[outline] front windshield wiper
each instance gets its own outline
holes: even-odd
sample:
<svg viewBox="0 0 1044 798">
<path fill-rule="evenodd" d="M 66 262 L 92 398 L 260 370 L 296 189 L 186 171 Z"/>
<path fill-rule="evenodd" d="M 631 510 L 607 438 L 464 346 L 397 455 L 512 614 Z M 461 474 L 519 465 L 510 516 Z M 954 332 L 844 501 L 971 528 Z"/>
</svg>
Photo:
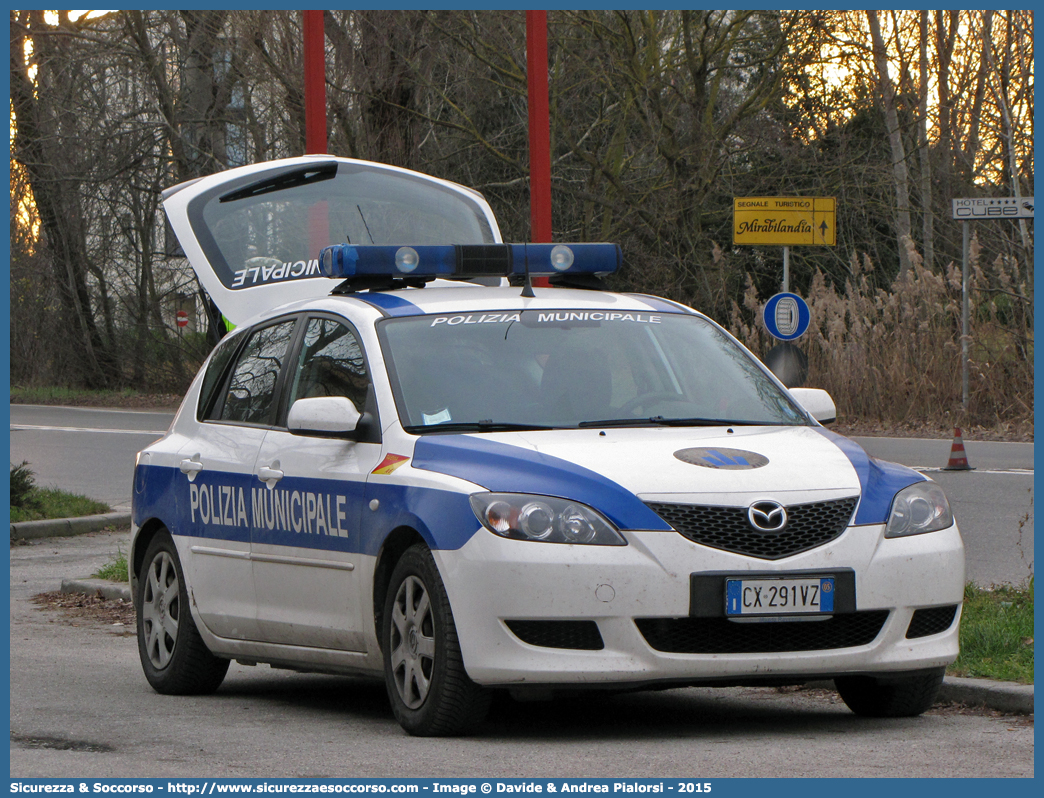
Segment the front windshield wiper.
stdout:
<svg viewBox="0 0 1044 798">
<path fill-rule="evenodd" d="M 412 434 L 451 432 L 489 432 L 546 430 L 556 429 L 556 427 L 544 425 L 523 423 L 495 422 L 491 420 L 483 420 L 474 422 L 455 422 L 421 425 L 410 425 L 402 427 L 406 432 Z"/>
<path fill-rule="evenodd" d="M 626 419 L 609 419 L 593 421 L 583 421 L 578 424 L 579 428 L 600 427 L 658 426 L 691 426 L 695 427 L 710 426 L 737 426 L 760 425 L 770 425 L 774 422 L 761 422 L 726 419 L 692 418 L 666 418 L 662 416 L 654 416 Z"/>
</svg>

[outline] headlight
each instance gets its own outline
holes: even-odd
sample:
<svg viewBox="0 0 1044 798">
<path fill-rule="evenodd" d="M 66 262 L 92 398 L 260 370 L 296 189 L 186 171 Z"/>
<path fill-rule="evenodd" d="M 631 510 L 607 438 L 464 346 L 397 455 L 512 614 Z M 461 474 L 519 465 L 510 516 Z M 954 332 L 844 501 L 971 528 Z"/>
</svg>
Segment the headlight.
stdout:
<svg viewBox="0 0 1044 798">
<path fill-rule="evenodd" d="M 890 514 L 885 531 L 885 538 L 891 538 L 913 535 L 935 531 L 947 528 L 955 522 L 943 489 L 931 481 L 923 481 L 910 486 L 897 493 L 893 500 Z"/>
<path fill-rule="evenodd" d="M 612 524 L 599 513 L 586 505 L 558 498 L 520 494 L 492 493 L 477 493 L 470 497 L 471 506 L 483 526 L 495 534 L 512 539 L 564 543 L 602 545 L 626 545 L 626 541 Z"/>
</svg>

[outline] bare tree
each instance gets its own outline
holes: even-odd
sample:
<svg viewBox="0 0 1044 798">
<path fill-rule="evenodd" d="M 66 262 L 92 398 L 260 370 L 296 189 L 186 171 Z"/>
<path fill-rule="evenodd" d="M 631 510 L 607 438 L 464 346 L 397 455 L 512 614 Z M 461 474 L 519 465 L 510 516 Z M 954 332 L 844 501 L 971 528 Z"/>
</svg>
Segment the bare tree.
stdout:
<svg viewBox="0 0 1044 798">
<path fill-rule="evenodd" d="M 896 228 L 900 265 L 899 274 L 900 280 L 905 278 L 910 268 L 907 241 L 912 239 L 912 230 L 910 214 L 909 183 L 905 149 L 899 123 L 894 89 L 888 70 L 888 57 L 876 10 L 868 10 L 866 14 L 872 38 L 874 59 L 887 126 L 888 138 L 892 156 L 892 166 L 896 198 Z"/>
<path fill-rule="evenodd" d="M 70 148 L 69 143 L 83 133 L 82 98 L 90 95 L 91 70 L 79 51 L 78 26 L 62 11 L 57 27 L 44 22 L 44 11 L 11 11 L 11 103 L 16 127 L 13 144 L 14 155 L 25 170 L 39 216 L 42 232 L 60 302 L 60 314 L 54 321 L 55 329 L 66 335 L 56 335 L 55 343 L 68 348 L 69 355 L 65 362 L 70 382 L 92 388 L 110 387 L 120 382 L 118 365 L 112 350 L 112 342 L 98 325 L 97 311 L 89 286 L 90 275 L 99 273 L 88 252 L 88 225 L 81 199 L 81 188 L 91 157 L 82 147 Z M 30 77 L 30 68 L 35 66 L 35 78 Z"/>
<path fill-rule="evenodd" d="M 931 156 L 928 135 L 928 100 L 930 89 L 930 77 L 928 57 L 929 15 L 927 10 L 921 10 L 919 18 L 919 68 L 918 145 L 920 172 L 920 186 L 924 256 L 925 263 L 932 269 L 934 262 L 934 214 L 932 188 Z"/>
</svg>

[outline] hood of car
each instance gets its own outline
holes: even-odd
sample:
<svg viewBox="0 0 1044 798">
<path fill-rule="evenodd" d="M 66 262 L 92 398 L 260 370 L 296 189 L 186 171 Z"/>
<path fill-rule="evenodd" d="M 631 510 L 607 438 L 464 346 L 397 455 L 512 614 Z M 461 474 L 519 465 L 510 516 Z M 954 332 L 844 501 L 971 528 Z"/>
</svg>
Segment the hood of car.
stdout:
<svg viewBox="0 0 1044 798">
<path fill-rule="evenodd" d="M 318 258 L 322 248 L 336 244 L 488 244 L 502 241 L 493 212 L 480 194 L 457 184 L 392 166 L 324 155 L 312 155 L 239 167 L 175 186 L 164 192 L 164 207 L 173 230 L 200 282 L 228 321 L 237 326 L 255 315 L 290 302 L 327 295 L 336 283 L 320 274 Z"/>
<path fill-rule="evenodd" d="M 883 523 L 896 490 L 925 478 L 913 470 L 869 458 L 857 444 L 814 426 L 736 428 L 670 428 L 666 427 L 503 433 L 488 435 L 427 435 L 417 441 L 412 466 L 463 478 L 492 491 L 551 495 L 582 502 L 596 508 L 621 528 L 660 529 L 665 524 L 646 507 L 645 501 L 742 506 L 761 500 L 775 500 L 784 505 L 861 495 L 856 523 Z"/>
</svg>

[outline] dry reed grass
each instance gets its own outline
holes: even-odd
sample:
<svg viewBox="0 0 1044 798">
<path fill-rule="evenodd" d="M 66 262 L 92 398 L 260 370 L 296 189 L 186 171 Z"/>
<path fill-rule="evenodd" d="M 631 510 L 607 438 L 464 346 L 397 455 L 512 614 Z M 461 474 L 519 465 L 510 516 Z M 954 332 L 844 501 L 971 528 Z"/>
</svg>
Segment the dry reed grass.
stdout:
<svg viewBox="0 0 1044 798">
<path fill-rule="evenodd" d="M 819 273 L 814 278 L 806 298 L 812 315 L 809 331 L 797 342 L 809 360 L 808 385 L 827 389 L 836 402 L 840 421 L 882 426 L 944 429 L 955 426 L 984 429 L 1019 437 L 1033 435 L 1033 329 L 1032 286 L 1017 261 L 1000 256 L 983 271 L 977 242 L 973 240 L 970 261 L 969 403 L 966 412 L 962 407 L 961 352 L 961 266 L 951 263 L 942 275 L 928 270 L 911 246 L 913 267 L 905 280 L 895 282 L 888 290 L 874 287 L 868 278 L 874 267 L 866 256 L 850 258 L 850 277 L 840 293 Z M 760 357 L 777 343 L 768 333 L 761 318 L 762 301 L 749 278 L 741 305 L 733 301 L 729 322 L 732 333 Z"/>
</svg>

